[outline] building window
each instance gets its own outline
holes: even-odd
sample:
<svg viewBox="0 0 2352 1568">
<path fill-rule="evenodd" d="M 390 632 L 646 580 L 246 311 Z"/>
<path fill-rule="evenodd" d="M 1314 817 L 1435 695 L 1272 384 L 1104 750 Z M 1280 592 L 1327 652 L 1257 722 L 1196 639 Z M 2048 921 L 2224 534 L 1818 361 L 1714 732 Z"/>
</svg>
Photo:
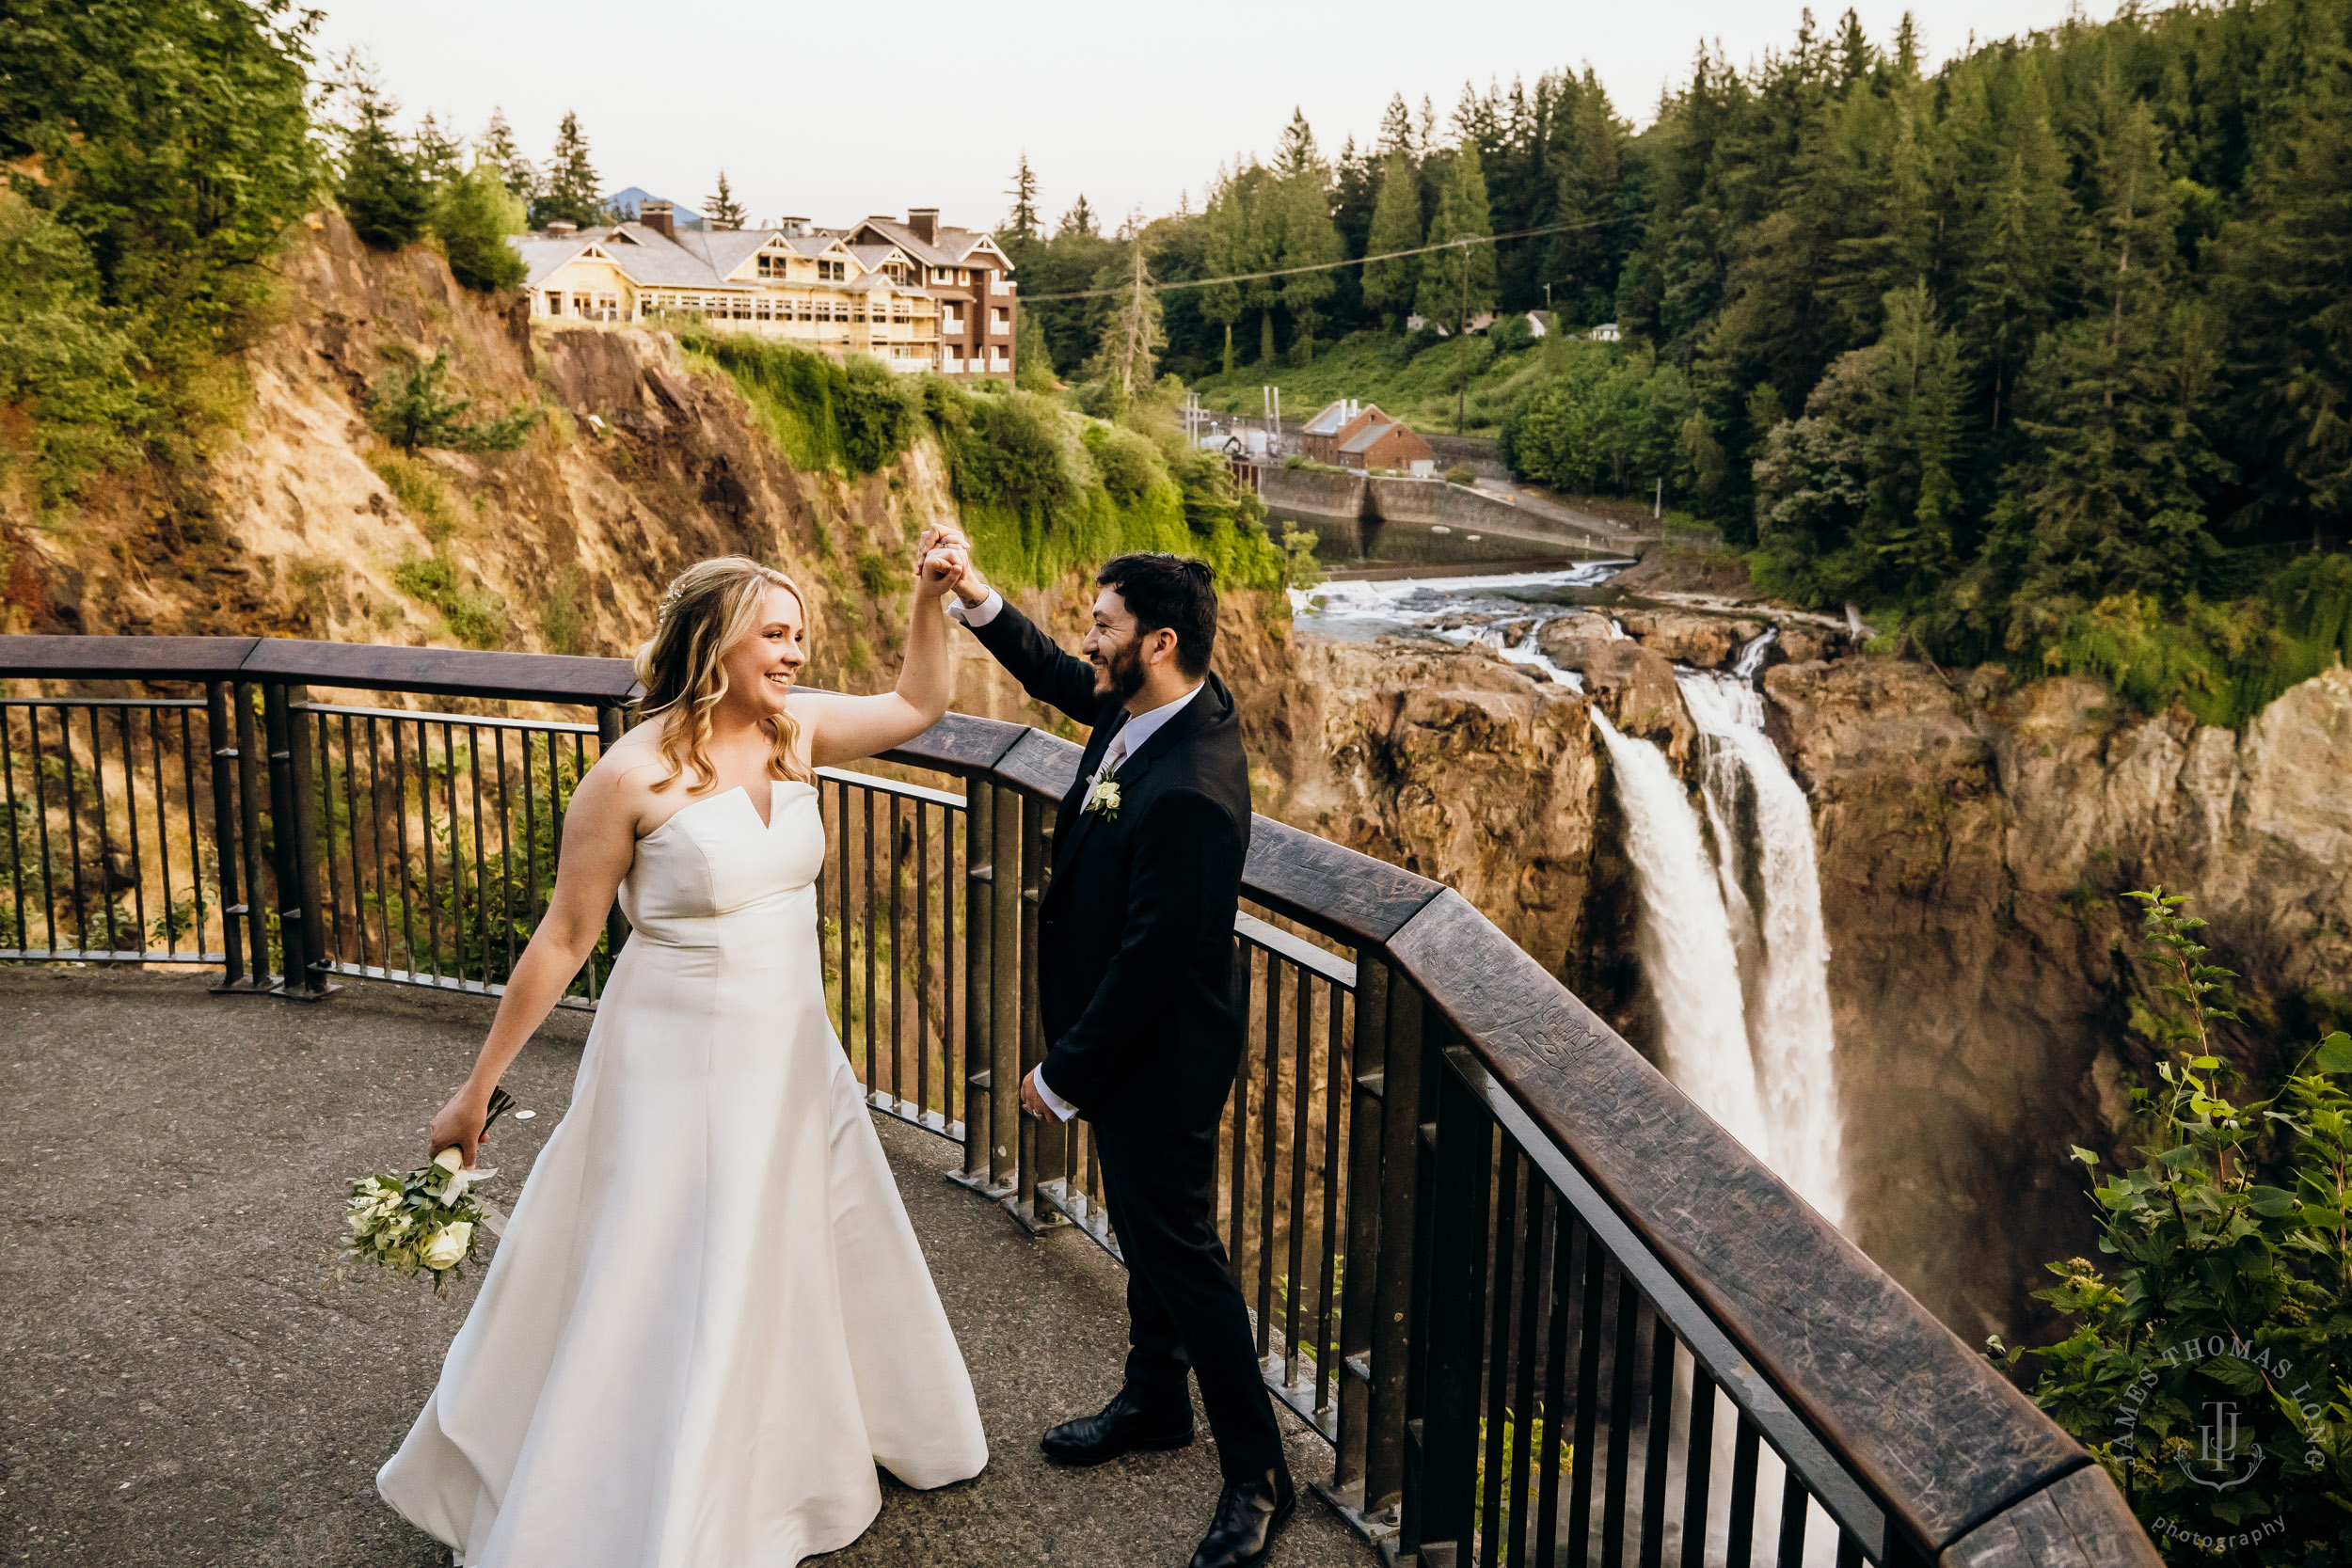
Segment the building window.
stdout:
<svg viewBox="0 0 2352 1568">
<path fill-rule="evenodd" d="M 551 317 L 561 316 L 563 312 L 563 294 L 551 292 L 543 294 L 547 314 Z"/>
<path fill-rule="evenodd" d="M 997 331 L 1009 331 L 1010 326 L 1010 313 L 1009 308 L 999 307 L 993 309 L 993 325 Z"/>
</svg>

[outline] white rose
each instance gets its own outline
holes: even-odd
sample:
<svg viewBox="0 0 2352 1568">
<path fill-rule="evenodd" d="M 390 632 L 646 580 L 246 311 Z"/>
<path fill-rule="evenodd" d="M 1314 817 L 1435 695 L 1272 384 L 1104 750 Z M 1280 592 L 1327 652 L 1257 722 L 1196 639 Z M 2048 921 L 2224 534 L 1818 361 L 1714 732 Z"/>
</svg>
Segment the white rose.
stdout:
<svg viewBox="0 0 2352 1568">
<path fill-rule="evenodd" d="M 455 1222 L 438 1228 L 425 1243 L 420 1259 L 424 1267 L 438 1272 L 453 1268 L 464 1261 L 470 1248 L 473 1227 L 469 1222 Z"/>
<path fill-rule="evenodd" d="M 464 1167 L 462 1152 L 453 1146 L 438 1152 L 432 1161 L 433 1165 L 448 1173 L 439 1195 L 441 1203 L 453 1206 L 463 1195 L 472 1180 L 471 1174 Z"/>
</svg>

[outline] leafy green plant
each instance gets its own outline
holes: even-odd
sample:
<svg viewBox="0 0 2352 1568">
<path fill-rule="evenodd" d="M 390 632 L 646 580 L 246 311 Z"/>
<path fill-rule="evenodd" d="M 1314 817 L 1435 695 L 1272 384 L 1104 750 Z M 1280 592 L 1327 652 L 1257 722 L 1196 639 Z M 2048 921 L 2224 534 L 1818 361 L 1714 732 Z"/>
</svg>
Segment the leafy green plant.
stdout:
<svg viewBox="0 0 2352 1568">
<path fill-rule="evenodd" d="M 373 384 L 366 400 L 370 424 L 377 434 L 407 454 L 427 447 L 471 452 L 505 451 L 516 449 L 543 415 L 535 405 L 518 404 L 503 416 L 484 420 L 467 418 L 474 400 L 449 396 L 442 390 L 449 368 L 446 349 L 409 369 L 392 371 Z"/>
<path fill-rule="evenodd" d="M 2352 1037 L 2333 1033 L 2307 1053 L 2273 1097 L 2238 1104 L 2225 1095 L 2236 1074 L 2216 1049 L 2211 1025 L 2236 1016 L 2217 1001 L 2231 972 L 2210 963 L 2181 894 L 2133 893 L 2143 905 L 2149 956 L 2163 976 L 2145 1016 L 2163 1052 L 2156 1088 L 2132 1091 L 2148 1133 L 2140 1164 L 2115 1171 L 2092 1189 L 2109 1269 L 2084 1258 L 2048 1265 L 2062 1283 L 2039 1294 L 2072 1321 L 2067 1338 L 2040 1349 L 1990 1346 L 2001 1366 L 2041 1365 L 2032 1396 L 2107 1469 L 2169 1558 L 2196 1561 L 2226 1550 L 2236 1562 L 2315 1568 L 2352 1557 L 2352 1303 L 2347 1301 L 2347 1239 L 2352 1237 Z M 2077 1147 L 2073 1156 L 2095 1172 L 2099 1156 Z"/>
</svg>

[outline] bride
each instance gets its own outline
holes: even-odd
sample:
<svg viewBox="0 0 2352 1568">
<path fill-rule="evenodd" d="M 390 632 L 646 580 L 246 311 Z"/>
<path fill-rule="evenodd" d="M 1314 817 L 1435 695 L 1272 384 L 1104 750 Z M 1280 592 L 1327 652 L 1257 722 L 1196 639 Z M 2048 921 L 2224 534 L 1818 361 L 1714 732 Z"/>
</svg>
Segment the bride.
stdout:
<svg viewBox="0 0 2352 1568">
<path fill-rule="evenodd" d="M 850 698 L 791 689 L 806 656 L 806 607 L 789 578 L 743 557 L 701 562 L 675 578 L 636 663 L 645 720 L 605 752 L 572 797 L 552 902 L 515 971 L 471 1075 L 433 1119 L 429 1153 L 453 1146 L 473 1164 L 492 1087 L 589 956 L 616 892 L 634 929 L 617 958 L 578 1070 L 569 1111 L 540 1154 L 434 1394 L 376 1483 L 386 1501 L 475 1568 L 781 1568 L 855 1541 L 880 1512 L 877 1464 L 918 1489 L 974 1477 L 988 1458 L 971 1384 L 846 1056 L 827 1021 L 813 886 L 826 848 L 813 768 L 871 755 L 918 736 L 946 712 L 951 683 L 940 599 L 961 570 L 961 550 L 941 548 L 918 564 L 905 664 L 892 694 Z"/>
</svg>

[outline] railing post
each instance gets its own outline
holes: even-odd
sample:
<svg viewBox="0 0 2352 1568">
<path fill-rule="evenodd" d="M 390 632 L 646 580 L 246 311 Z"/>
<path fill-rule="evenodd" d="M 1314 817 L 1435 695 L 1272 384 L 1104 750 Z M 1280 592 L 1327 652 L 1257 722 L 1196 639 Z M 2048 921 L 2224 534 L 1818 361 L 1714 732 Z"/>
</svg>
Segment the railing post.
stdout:
<svg viewBox="0 0 2352 1568">
<path fill-rule="evenodd" d="M 596 715 L 600 760 L 623 734 L 622 711 L 617 705 L 598 705 Z M 607 943 L 611 958 L 616 960 L 628 935 L 630 927 L 617 896 L 606 915 Z M 847 940 L 844 933 L 844 969 L 843 985 L 847 986 Z M 593 969 L 593 956 L 589 961 Z"/>
<path fill-rule="evenodd" d="M 1043 1062 L 1046 1047 L 1042 1033 L 1040 962 L 1040 923 L 1046 871 L 1044 801 L 1024 795 L 1021 813 L 1022 880 L 1020 898 L 1020 1062 L 1022 1076 Z M 1065 1215 L 1048 1206 L 1041 1207 L 1036 1191 L 1040 1181 L 1062 1179 L 1067 1174 L 1069 1137 L 1067 1126 L 1057 1119 L 1019 1118 L 1022 1155 L 1014 1214 L 1033 1233 L 1069 1224 Z"/>
<path fill-rule="evenodd" d="M 1363 1512 L 1370 1516 L 1403 1503 L 1409 1372 L 1420 1345 L 1413 1332 L 1415 1258 L 1421 1240 L 1422 1163 L 1420 1157 L 1420 1125 L 1424 1118 L 1422 1075 L 1422 996 L 1411 982 L 1391 970 L 1388 986 L 1381 1109 L 1378 1238 L 1371 1309 L 1370 1381 Z"/>
<path fill-rule="evenodd" d="M 1388 997 L 1392 971 L 1369 949 L 1359 952 L 1354 1014 L 1344 1250 L 1348 1264 L 1343 1278 L 1340 1318 L 1340 1366 L 1337 1370 L 1338 1435 L 1335 1446 L 1333 1490 L 1360 1514 L 1371 1513 L 1364 1493 L 1369 1432 L 1374 1301 L 1378 1275 L 1381 1193 L 1381 1137 Z"/>
<path fill-rule="evenodd" d="M 249 683 L 237 683 L 230 689 L 235 714 L 236 770 L 241 847 L 245 863 L 245 904 L 252 988 L 264 990 L 274 971 L 263 910 L 263 855 L 262 823 L 262 761 L 253 708 L 253 686 Z M 282 958 L 278 973 L 283 973 Z"/>
<path fill-rule="evenodd" d="M 988 859 L 993 846 L 994 786 L 977 778 L 967 785 L 965 836 L 964 1068 L 965 1071 L 964 1161 L 959 1179 L 962 1184 L 983 1190 L 987 1185 L 993 1129 L 993 1085 L 990 1034 L 993 1018 L 991 980 L 993 925 L 991 898 L 993 867 Z"/>
<path fill-rule="evenodd" d="M 210 756 L 209 778 L 213 802 L 218 899 L 222 922 L 224 963 L 223 976 L 214 990 L 236 990 L 246 977 L 245 952 L 249 943 L 258 968 L 264 963 L 258 924 L 251 906 L 239 896 L 239 882 L 236 786 L 238 752 L 231 724 L 230 688 L 226 682 L 207 682 L 207 732 Z M 197 932 L 200 952 L 202 932 Z M 191 820 L 192 848 L 195 823 Z"/>
<path fill-rule="evenodd" d="M 270 761 L 272 839 L 282 952 L 280 983 L 273 992 L 291 1000 L 317 1001 L 335 989 L 326 984 L 323 920 L 318 902 L 314 789 L 307 727 L 293 708 L 304 688 L 270 682 L 263 687 L 264 721 Z"/>
<path fill-rule="evenodd" d="M 990 1051 L 991 1089 L 989 1129 L 991 1190 L 1002 1195 L 1014 1193 L 1019 1176 L 1022 994 L 1021 990 L 1022 890 L 1021 839 L 1024 815 L 1019 792 L 998 786 L 992 824 L 991 941 Z"/>
<path fill-rule="evenodd" d="M 1460 1561 L 1471 1536 L 1478 1441 L 1478 1276 L 1487 1241 L 1487 1227 L 1468 1222 L 1468 1216 L 1484 1213 L 1491 1155 L 1491 1122 L 1458 1073 L 1447 1070 L 1433 1050 L 1424 1057 L 1424 1099 L 1435 1100 L 1434 1137 L 1416 1162 L 1422 1167 L 1423 1218 L 1444 1212 L 1449 1224 L 1426 1227 L 1416 1282 L 1415 1343 L 1399 1551 L 1435 1557 L 1438 1546 L 1451 1546 Z M 1589 1442 L 1578 1456 L 1588 1458 Z"/>
</svg>

